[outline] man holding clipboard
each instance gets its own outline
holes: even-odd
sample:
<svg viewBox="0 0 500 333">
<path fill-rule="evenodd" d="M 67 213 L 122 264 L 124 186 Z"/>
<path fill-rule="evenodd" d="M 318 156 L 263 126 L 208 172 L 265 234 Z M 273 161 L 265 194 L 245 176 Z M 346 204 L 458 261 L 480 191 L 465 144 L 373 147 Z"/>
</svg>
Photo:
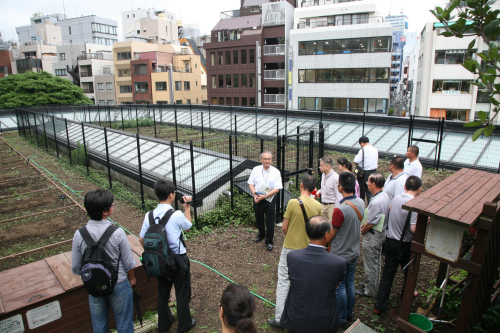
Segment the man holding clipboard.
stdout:
<svg viewBox="0 0 500 333">
<path fill-rule="evenodd" d="M 268 251 L 272 251 L 273 247 L 274 228 L 274 224 L 276 204 L 275 195 L 283 188 L 280 171 L 272 166 L 272 154 L 266 151 L 261 154 L 261 161 L 262 165 L 255 167 L 252 171 L 248 181 L 249 187 L 254 199 L 254 208 L 256 221 L 259 232 L 253 242 L 260 242 L 265 238 L 266 247 Z M 266 226 L 267 228 L 267 237 L 266 234 Z M 265 215 L 265 224 L 264 222 Z"/>
<path fill-rule="evenodd" d="M 372 194 L 372 198 L 365 213 L 364 218 L 361 223 L 361 232 L 363 236 L 362 248 L 365 277 L 365 283 L 361 284 L 362 289 L 356 290 L 356 295 L 361 296 L 374 297 L 379 285 L 381 270 L 381 258 L 382 246 L 385 239 L 384 220 L 389 211 L 390 199 L 383 190 L 385 181 L 384 176 L 380 173 L 374 173 L 370 175 L 366 184 L 368 190 Z"/>
</svg>

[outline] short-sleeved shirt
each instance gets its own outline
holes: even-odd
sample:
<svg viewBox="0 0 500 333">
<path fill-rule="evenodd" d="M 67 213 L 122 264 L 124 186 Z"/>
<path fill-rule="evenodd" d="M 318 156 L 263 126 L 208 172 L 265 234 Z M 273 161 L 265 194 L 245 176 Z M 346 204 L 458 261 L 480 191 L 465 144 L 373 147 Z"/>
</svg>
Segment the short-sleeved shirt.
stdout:
<svg viewBox="0 0 500 333">
<path fill-rule="evenodd" d="M 384 187 L 384 191 L 387 195 L 391 203 L 395 196 L 396 196 L 406 191 L 404 189 L 406 181 L 407 178 L 404 172 L 402 172 L 395 177 L 391 174 L 386 180 Z"/>
<path fill-rule="evenodd" d="M 380 190 L 376 195 L 372 197 L 368 206 L 368 212 L 367 223 L 374 225 L 378 224 L 382 215 L 385 215 L 387 219 L 389 210 L 390 202 L 387 194 Z"/>
<path fill-rule="evenodd" d="M 297 199 L 291 199 L 288 203 L 284 218 L 289 219 L 288 230 L 284 242 L 283 247 L 294 250 L 308 247 L 309 241 L 305 231 L 305 223 L 302 211 Z M 309 218 L 321 215 L 321 204 L 311 197 L 300 196 L 300 198 L 303 202 L 306 213 Z"/>
<path fill-rule="evenodd" d="M 332 226 L 337 229 L 337 234 L 333 239 L 331 245 L 331 253 L 339 256 L 343 258 L 348 262 L 359 256 L 360 228 L 360 223 L 363 218 L 365 205 L 364 201 L 354 195 L 343 198 L 340 202 L 340 205 L 334 209 L 332 216 Z M 357 209 L 361 215 L 361 220 L 356 211 L 345 201 L 350 201 Z"/>
<path fill-rule="evenodd" d="M 169 220 L 166 225 L 167 239 L 168 244 L 172 251 L 176 254 L 185 254 L 186 250 L 181 241 L 180 240 L 181 234 L 181 230 L 187 230 L 191 228 L 192 224 L 184 215 L 181 211 L 177 211 L 172 214 Z M 157 208 L 153 209 L 153 216 L 161 219 L 169 209 L 173 209 L 171 205 L 167 204 L 158 204 Z M 139 236 L 143 239 L 145 235 L 150 226 L 149 219 L 149 213 L 150 212 L 146 213 L 142 228 Z"/>
<path fill-rule="evenodd" d="M 127 278 L 127 272 L 130 270 L 135 268 L 136 263 L 126 235 L 123 229 L 119 228 L 112 234 L 104 246 L 106 252 L 109 256 L 113 267 L 116 267 L 119 256 L 120 258 L 120 263 L 118 269 L 118 278 L 117 283 L 124 282 Z M 74 235 L 72 246 L 72 272 L 77 275 L 81 275 L 81 264 L 83 253 L 87 246 L 81 235 L 79 230 L 77 230 Z M 87 230 L 94 241 L 98 241 L 107 228 L 113 224 L 107 220 L 95 221 L 97 220 L 89 220 L 86 225 Z"/>
<path fill-rule="evenodd" d="M 418 158 L 415 161 L 411 162 L 407 159 L 405 160 L 404 165 L 404 172 L 407 177 L 414 176 L 416 176 L 420 178 L 422 177 L 423 168 L 421 163 Z"/>
<path fill-rule="evenodd" d="M 360 166 L 365 170 L 376 170 L 378 166 L 378 149 L 376 148 L 372 145 L 368 144 L 363 147 L 354 158 L 354 163 L 356 163 Z M 364 151 L 364 164 L 363 161 L 363 149 Z"/>
<path fill-rule="evenodd" d="M 337 185 L 339 176 L 333 169 L 328 175 L 322 174 L 321 181 L 321 187 L 320 191 L 321 197 L 322 202 L 331 204 L 333 203 L 337 205 L 341 199 L 341 195 L 338 191 Z"/>
<path fill-rule="evenodd" d="M 253 168 L 247 183 L 250 185 L 254 185 L 255 191 L 259 191 L 260 187 L 263 185 L 272 189 L 282 189 L 283 187 L 281 179 L 281 175 L 279 170 L 272 166 L 270 166 L 268 170 L 264 170 L 263 166 L 261 165 Z M 270 203 L 274 199 L 275 195 L 267 199 Z"/>
<path fill-rule="evenodd" d="M 387 237 L 399 241 L 401 237 L 406 221 L 409 211 L 403 209 L 402 206 L 406 203 L 414 198 L 413 196 L 405 192 L 395 197 L 391 205 L 391 209 L 390 213 L 388 226 Z M 405 236 L 403 242 L 412 242 L 414 235 L 409 225 L 406 231 Z M 412 212 L 411 220 L 410 221 L 410 225 L 415 225 L 417 221 L 418 214 L 416 212 Z"/>
</svg>

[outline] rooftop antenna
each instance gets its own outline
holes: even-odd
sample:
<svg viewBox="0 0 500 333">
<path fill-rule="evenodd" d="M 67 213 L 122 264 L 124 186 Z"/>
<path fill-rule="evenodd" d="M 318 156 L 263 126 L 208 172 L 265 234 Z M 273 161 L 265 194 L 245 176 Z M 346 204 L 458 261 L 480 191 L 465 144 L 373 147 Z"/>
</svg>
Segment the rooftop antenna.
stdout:
<svg viewBox="0 0 500 333">
<path fill-rule="evenodd" d="M 64 0 L 63 1 L 63 16 L 65 16 L 65 4 Z"/>
</svg>

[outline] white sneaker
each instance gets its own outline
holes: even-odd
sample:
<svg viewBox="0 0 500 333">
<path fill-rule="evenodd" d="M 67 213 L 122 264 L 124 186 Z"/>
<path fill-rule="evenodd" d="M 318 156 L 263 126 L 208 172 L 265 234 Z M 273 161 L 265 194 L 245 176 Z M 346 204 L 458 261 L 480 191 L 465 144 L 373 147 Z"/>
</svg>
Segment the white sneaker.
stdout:
<svg viewBox="0 0 500 333">
<path fill-rule="evenodd" d="M 281 222 L 282 223 L 278 223 L 277 226 L 280 227 L 284 224 Z"/>
</svg>

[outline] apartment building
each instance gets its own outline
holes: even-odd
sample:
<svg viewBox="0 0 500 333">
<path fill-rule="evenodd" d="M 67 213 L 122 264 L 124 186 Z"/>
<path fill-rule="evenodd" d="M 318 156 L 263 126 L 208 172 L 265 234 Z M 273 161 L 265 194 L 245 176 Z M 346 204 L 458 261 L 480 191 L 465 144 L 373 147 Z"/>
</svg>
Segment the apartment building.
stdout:
<svg viewBox="0 0 500 333">
<path fill-rule="evenodd" d="M 461 65 L 467 59 L 481 60 L 476 53 L 488 48 L 481 38 L 477 39 L 474 48 L 471 52 L 467 51 L 469 43 L 476 37 L 470 36 L 458 38 L 439 36 L 444 30 L 443 24 L 436 22 L 430 22 L 425 25 L 420 35 L 420 42 L 417 61 L 418 71 L 415 92 L 415 105 L 414 114 L 418 116 L 443 117 L 451 121 L 471 121 L 477 118 L 477 112 L 483 111 L 490 115 L 494 107 L 489 100 L 488 93 L 470 84 L 476 77 Z M 494 4 L 492 8 L 499 8 L 500 4 Z"/>
<path fill-rule="evenodd" d="M 201 64 L 200 55 L 195 55 L 189 47 L 171 44 L 153 44 L 134 41 L 116 43 L 113 49 L 116 97 L 117 104 L 175 103 L 180 104 L 201 104 L 207 102 L 206 73 Z"/>
<path fill-rule="evenodd" d="M 177 19 L 174 13 L 163 10 L 157 10 L 154 8 L 143 9 L 139 8 L 135 10 L 127 11 L 122 12 L 123 36 L 126 40 L 131 40 L 144 41 L 157 44 L 173 43 L 178 45 L 178 34 Z"/>
<path fill-rule="evenodd" d="M 42 13 L 35 13 L 30 20 L 30 25 L 15 27 L 21 44 L 27 43 L 39 39 L 43 39 L 47 44 L 58 45 L 91 43 L 95 44 L 112 46 L 118 39 L 117 31 L 118 23 L 117 21 L 93 15 L 73 18 L 67 18 L 66 15 L 58 14 L 45 15 Z M 47 27 L 44 28 L 47 34 L 47 37 L 42 37 L 39 32 L 40 26 L 48 24 L 55 28 L 52 30 L 60 30 L 60 33 L 56 31 L 52 31 Z M 61 39 L 57 41 L 50 36 L 60 34 Z"/>
<path fill-rule="evenodd" d="M 291 83 L 287 93 L 288 109 L 329 110 L 347 112 L 369 112 L 386 113 L 390 95 L 390 76 L 393 27 L 378 14 L 375 3 L 368 1 L 319 1 L 301 3 L 301 7 L 294 10 L 294 29 L 290 33 L 291 57 Z"/>
</svg>

